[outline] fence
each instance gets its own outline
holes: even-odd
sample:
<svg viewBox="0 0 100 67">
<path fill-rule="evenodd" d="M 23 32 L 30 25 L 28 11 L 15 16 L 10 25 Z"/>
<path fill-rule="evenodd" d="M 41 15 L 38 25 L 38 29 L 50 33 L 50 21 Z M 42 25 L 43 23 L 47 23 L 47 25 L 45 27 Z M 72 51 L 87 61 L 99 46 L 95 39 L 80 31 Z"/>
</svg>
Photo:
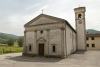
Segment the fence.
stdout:
<svg viewBox="0 0 100 67">
<path fill-rule="evenodd" d="M 21 49 L 13 49 L 9 48 L 11 49 L 2 49 L 2 52 L 1 50 L 0 54 L 12 53 L 23 52 L 23 50 Z"/>
</svg>

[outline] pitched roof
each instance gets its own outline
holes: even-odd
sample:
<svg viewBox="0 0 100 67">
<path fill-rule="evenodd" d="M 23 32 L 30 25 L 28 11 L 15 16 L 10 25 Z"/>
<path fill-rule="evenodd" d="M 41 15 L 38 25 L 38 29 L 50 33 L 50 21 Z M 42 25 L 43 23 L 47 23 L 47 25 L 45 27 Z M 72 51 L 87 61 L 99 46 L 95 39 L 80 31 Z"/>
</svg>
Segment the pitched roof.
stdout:
<svg viewBox="0 0 100 67">
<path fill-rule="evenodd" d="M 100 37 L 100 33 L 95 33 L 93 34 L 86 34 L 86 37 Z"/>
<path fill-rule="evenodd" d="M 40 15 L 30 21 L 23 26 L 26 27 L 35 21 L 39 18 L 41 17 L 45 17 L 51 19 L 62 22 L 64 22 L 76 33 L 75 29 L 69 24 L 67 20 L 55 17 L 48 15 L 44 14 L 40 14 Z"/>
</svg>

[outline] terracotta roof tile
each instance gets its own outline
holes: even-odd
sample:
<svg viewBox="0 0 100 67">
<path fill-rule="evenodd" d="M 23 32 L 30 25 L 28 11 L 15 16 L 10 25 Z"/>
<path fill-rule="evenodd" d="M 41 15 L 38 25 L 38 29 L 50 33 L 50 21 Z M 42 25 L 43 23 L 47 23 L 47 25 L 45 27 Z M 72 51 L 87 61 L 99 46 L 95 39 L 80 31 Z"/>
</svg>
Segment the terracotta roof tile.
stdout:
<svg viewBox="0 0 100 67">
<path fill-rule="evenodd" d="M 86 34 L 86 37 L 100 37 L 100 33 L 95 33 L 93 34 Z"/>
</svg>

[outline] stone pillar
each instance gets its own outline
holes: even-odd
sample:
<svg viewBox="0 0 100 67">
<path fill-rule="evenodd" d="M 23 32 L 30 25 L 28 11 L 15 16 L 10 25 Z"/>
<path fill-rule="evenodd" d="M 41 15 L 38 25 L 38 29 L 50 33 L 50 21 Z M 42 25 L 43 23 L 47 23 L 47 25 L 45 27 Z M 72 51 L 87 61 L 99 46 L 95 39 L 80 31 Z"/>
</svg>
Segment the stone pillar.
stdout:
<svg viewBox="0 0 100 67">
<path fill-rule="evenodd" d="M 66 54 L 65 50 L 64 39 L 64 28 L 61 28 L 61 48 L 62 58 L 65 58 L 66 56 L 65 52 Z"/>
<path fill-rule="evenodd" d="M 24 31 L 24 38 L 23 49 L 23 54 L 27 53 L 25 52 L 26 50 L 26 31 Z"/>
<path fill-rule="evenodd" d="M 49 57 L 49 34 L 50 30 L 45 30 L 47 31 L 47 36 L 45 37 L 47 37 L 46 41 L 46 45 L 47 49 L 46 47 L 47 50 L 46 51 Z"/>
<path fill-rule="evenodd" d="M 37 31 L 34 31 L 34 38 L 33 49 L 34 54 L 38 54 L 38 53 L 37 50 L 38 52 L 37 41 Z"/>
</svg>

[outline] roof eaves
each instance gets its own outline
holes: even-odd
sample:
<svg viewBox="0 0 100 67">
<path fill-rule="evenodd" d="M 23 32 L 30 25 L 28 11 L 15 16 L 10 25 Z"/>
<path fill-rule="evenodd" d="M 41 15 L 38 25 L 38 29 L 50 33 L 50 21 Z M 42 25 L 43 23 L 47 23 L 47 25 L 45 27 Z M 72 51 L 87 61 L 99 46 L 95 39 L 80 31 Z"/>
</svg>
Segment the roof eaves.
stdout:
<svg viewBox="0 0 100 67">
<path fill-rule="evenodd" d="M 64 20 L 69 27 L 76 33 L 77 33 L 75 29 L 69 24 L 67 20 Z"/>
</svg>

